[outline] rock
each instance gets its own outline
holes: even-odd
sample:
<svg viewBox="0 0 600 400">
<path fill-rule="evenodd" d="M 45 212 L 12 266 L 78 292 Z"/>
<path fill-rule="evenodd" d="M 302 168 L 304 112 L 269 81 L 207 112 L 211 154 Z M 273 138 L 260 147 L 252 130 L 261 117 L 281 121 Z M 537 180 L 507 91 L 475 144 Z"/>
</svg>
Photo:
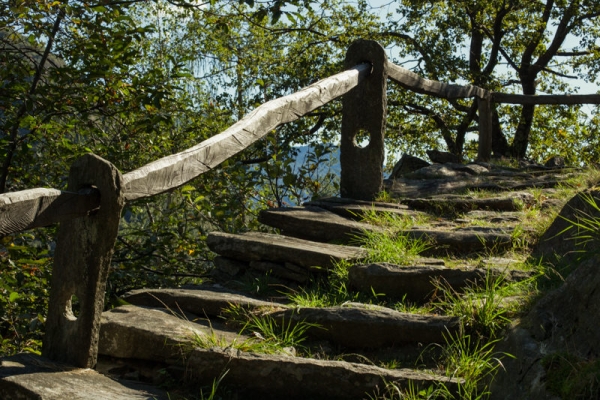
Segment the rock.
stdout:
<svg viewBox="0 0 600 400">
<path fill-rule="evenodd" d="M 303 283 L 307 281 L 309 277 L 308 271 L 306 269 L 295 266 L 291 263 L 279 263 L 267 261 L 250 261 L 250 267 L 254 269 L 274 276 L 280 278 L 299 283 Z"/>
<path fill-rule="evenodd" d="M 554 156 L 550 158 L 549 158 L 544 165 L 545 167 L 550 168 L 562 168 L 566 166 L 564 157 L 560 156 Z"/>
<path fill-rule="evenodd" d="M 349 283 L 350 287 L 365 293 L 374 293 L 382 294 L 392 298 L 405 298 L 410 301 L 419 302 L 425 302 L 430 300 L 436 289 L 437 281 L 450 286 L 457 291 L 469 286 L 482 285 L 486 280 L 486 276 L 496 277 L 504 276 L 508 282 L 530 278 L 530 274 L 519 271 L 514 272 L 497 269 L 477 268 L 466 269 L 448 268 L 432 266 L 400 266 L 388 263 L 374 263 L 365 265 L 355 265 L 349 269 Z"/>
<path fill-rule="evenodd" d="M 295 357 L 266 355 L 231 350 L 195 348 L 187 355 L 186 364 L 189 377 L 200 384 L 210 387 L 214 380 L 223 375 L 221 383 L 224 387 L 231 388 L 243 399 L 288 399 L 292 400 L 315 399 L 339 400 L 368 398 L 378 389 L 384 388 L 386 384 L 393 383 L 403 390 L 408 390 L 409 387 L 425 389 L 443 382 L 450 392 L 456 394 L 457 386 L 461 381 L 455 378 L 449 378 L 432 373 L 408 369 L 386 369 L 370 365 L 337 361 L 311 359 Z"/>
<path fill-rule="evenodd" d="M 373 212 L 380 214 L 384 213 L 402 216 L 422 216 L 422 212 L 411 210 L 405 205 L 397 203 L 374 202 L 340 198 L 327 198 L 305 203 L 308 206 L 316 206 L 330 211 L 345 218 L 356 220 L 362 219 L 365 214 Z"/>
<path fill-rule="evenodd" d="M 502 249 L 509 248 L 512 244 L 512 239 L 510 234 L 497 232 L 480 232 L 472 230 L 450 231 L 416 228 L 402 232 L 406 234 L 411 238 L 425 240 L 432 244 L 423 254 L 432 255 L 457 254 L 467 254 L 491 248 Z"/>
<path fill-rule="evenodd" d="M 157 388 L 129 381 L 118 382 L 91 369 L 81 369 L 59 364 L 37 355 L 23 353 L 10 357 L 0 359 L 0 398 L 4 400 L 127 400 L 165 400 L 169 398 L 166 392 Z"/>
<path fill-rule="evenodd" d="M 436 150 L 427 150 L 426 152 L 430 159 L 434 163 L 438 163 L 442 164 L 446 163 L 450 163 L 461 164 L 461 158 L 449 152 L 443 152 Z"/>
<path fill-rule="evenodd" d="M 425 167 L 411 173 L 404 175 L 408 178 L 415 179 L 429 179 L 452 178 L 460 177 L 464 178 L 471 175 L 470 170 L 466 170 L 462 168 L 453 168 L 454 164 L 435 164 Z"/>
<path fill-rule="evenodd" d="M 220 272 L 232 277 L 241 276 L 247 270 L 249 266 L 247 262 L 237 260 L 222 256 L 216 256 L 213 261 L 215 268 Z"/>
<path fill-rule="evenodd" d="M 407 174 L 428 166 L 431 164 L 419 158 L 405 153 L 401 156 L 400 160 L 396 163 L 388 179 L 394 179 L 398 177 L 403 176 Z"/>
<path fill-rule="evenodd" d="M 216 253 L 244 261 L 259 261 L 290 262 L 308 269 L 316 267 L 327 269 L 331 268 L 334 262 L 341 260 L 356 260 L 366 256 L 367 252 L 362 248 L 319 243 L 278 235 L 254 232 L 236 235 L 220 232 L 213 232 L 208 235 L 207 244 L 210 249 Z"/>
<path fill-rule="evenodd" d="M 377 227 L 347 219 L 321 208 L 313 206 L 308 206 L 304 207 L 282 208 L 263 210 L 259 213 L 258 221 L 263 224 L 280 229 L 282 234 L 308 240 L 323 242 L 337 241 L 347 243 L 359 236 L 366 230 L 370 231 L 379 230 Z"/>
<path fill-rule="evenodd" d="M 150 307 L 169 308 L 177 312 L 180 310 L 194 314 L 201 317 L 221 316 L 223 311 L 233 305 L 241 306 L 248 309 L 269 308 L 281 305 L 261 300 L 254 299 L 243 294 L 221 288 L 206 286 L 198 286 L 197 288 L 175 289 L 141 289 L 128 292 L 122 296 L 123 300 L 134 305 L 145 307 Z"/>
<path fill-rule="evenodd" d="M 193 339 L 195 335 L 200 336 L 216 337 L 224 343 L 230 343 L 234 341 L 242 341 L 246 338 L 226 329 L 217 321 L 207 322 L 203 319 L 189 320 L 179 316 L 180 310 L 169 310 L 149 309 L 130 305 L 119 307 L 103 313 L 99 344 L 99 354 L 125 359 L 130 358 L 171 363 L 177 363 L 177 359 L 181 361 L 182 353 L 193 346 Z"/>
<path fill-rule="evenodd" d="M 327 340 L 335 344 L 351 348 L 374 348 L 405 343 L 444 343 L 444 335 L 450 332 L 455 335 L 460 329 L 459 318 L 453 317 L 402 313 L 388 308 L 376 307 L 364 307 L 328 307 L 318 308 L 302 307 L 277 311 L 269 314 L 274 318 L 284 323 L 304 321 L 310 323 L 317 323 L 320 327 L 312 327 L 306 332 L 311 338 Z"/>
<path fill-rule="evenodd" d="M 595 199 L 596 203 L 600 205 L 600 190 L 590 190 L 578 194 L 565 204 L 558 216 L 538 241 L 532 252 L 532 258 L 541 258 L 548 262 L 567 267 L 576 262 L 580 256 L 579 251 L 586 247 L 578 244 L 577 235 L 586 234 L 586 232 L 578 233 L 576 228 L 569 228 L 573 225 L 571 221 L 576 221 L 581 218 L 600 218 L 600 210 L 593 207 L 585 200 Z"/>
<path fill-rule="evenodd" d="M 514 211 L 519 211 L 525 206 L 533 204 L 535 200 L 533 194 L 520 192 L 522 193 L 515 193 L 502 197 L 474 198 L 460 197 L 462 198 L 440 197 L 424 199 L 410 199 L 402 200 L 402 203 L 408 206 L 419 210 L 438 211 L 450 210 L 456 212 L 462 212 L 474 210 Z"/>
</svg>

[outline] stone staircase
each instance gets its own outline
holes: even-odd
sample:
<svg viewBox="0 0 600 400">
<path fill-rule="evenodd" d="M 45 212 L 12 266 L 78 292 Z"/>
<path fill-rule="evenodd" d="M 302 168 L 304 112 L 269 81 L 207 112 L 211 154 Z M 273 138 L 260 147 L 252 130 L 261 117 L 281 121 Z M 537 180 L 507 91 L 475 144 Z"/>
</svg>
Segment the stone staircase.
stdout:
<svg viewBox="0 0 600 400">
<path fill-rule="evenodd" d="M 434 300 L 441 283 L 457 292 L 500 276 L 507 282 L 528 279 L 532 273 L 516 267 L 515 248 L 524 249 L 535 237 L 526 211 L 535 207 L 549 213 L 560 208 L 564 201 L 557 196 L 557 187 L 580 172 L 569 169 L 552 169 L 535 166 L 517 169 L 484 164 L 436 164 L 386 183 L 390 201 L 367 202 L 340 198 L 319 199 L 299 207 L 264 210 L 258 216 L 266 231 L 237 234 L 214 232 L 207 237 L 208 247 L 217 254 L 212 284 L 174 289 L 142 289 L 129 292 L 122 299 L 130 304 L 105 311 L 100 334 L 98 371 L 116 380 L 132 380 L 166 387 L 170 394 L 153 392 L 145 398 L 198 398 L 199 392 L 219 381 L 222 398 L 243 399 L 251 398 L 344 399 L 377 398 L 391 382 L 402 390 L 443 386 L 455 394 L 463 380 L 444 372 L 436 356 L 448 338 L 464 331 L 459 317 L 443 315 L 432 306 L 429 313 L 400 312 L 394 304 L 421 305 Z M 370 252 L 360 246 L 365 232 L 384 233 L 387 227 L 370 223 L 364 217 L 383 214 L 414 222 L 389 233 L 427 242 L 426 250 L 403 265 L 370 260 Z M 301 352 L 292 346 L 271 354 L 247 351 L 243 344 L 263 340 L 260 333 L 236 326 L 234 314 L 267 316 L 280 327 L 307 326 Z M 294 305 L 289 293 L 308 293 L 319 285 L 327 285 L 340 262 L 349 267 L 344 286 L 357 300 L 319 306 Z"/>
</svg>

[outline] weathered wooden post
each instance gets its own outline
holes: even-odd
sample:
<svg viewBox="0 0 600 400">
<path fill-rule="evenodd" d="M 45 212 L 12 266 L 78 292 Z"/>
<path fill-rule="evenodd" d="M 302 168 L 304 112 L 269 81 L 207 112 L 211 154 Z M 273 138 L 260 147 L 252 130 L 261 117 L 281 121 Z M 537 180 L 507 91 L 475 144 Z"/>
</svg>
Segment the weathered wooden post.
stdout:
<svg viewBox="0 0 600 400">
<path fill-rule="evenodd" d="M 478 98 L 479 128 L 479 137 L 478 154 L 477 161 L 489 161 L 491 157 L 492 147 L 492 125 L 493 117 L 490 94 L 486 91 L 486 96 L 482 98 Z"/>
<path fill-rule="evenodd" d="M 55 361 L 65 362 L 78 367 L 90 368 L 95 366 L 97 359 L 100 320 L 104 304 L 105 286 L 124 201 L 122 178 L 120 173 L 113 165 L 97 156 L 89 154 L 78 159 L 71 167 L 67 189 L 74 192 L 86 187 L 96 187 L 100 193 L 100 208 L 88 216 L 61 223 L 58 233 L 51 284 L 48 315 L 42 354 Z M 76 299 L 79 304 L 79 314 L 75 316 L 71 305 Z"/>
<path fill-rule="evenodd" d="M 384 138 L 387 101 L 386 97 L 387 79 L 387 58 L 384 50 L 380 44 L 374 41 L 358 40 L 351 45 L 347 52 L 345 62 L 345 68 L 350 68 L 362 63 L 369 63 L 373 66 L 371 73 L 363 82 L 346 94 L 343 98 L 342 130 L 340 152 L 341 174 L 340 191 L 342 197 L 364 200 L 373 200 L 382 189 L 383 177 L 384 147 Z M 360 147 L 361 143 L 357 143 L 357 137 L 364 139 L 368 136 L 369 143 L 364 147 Z"/>
</svg>

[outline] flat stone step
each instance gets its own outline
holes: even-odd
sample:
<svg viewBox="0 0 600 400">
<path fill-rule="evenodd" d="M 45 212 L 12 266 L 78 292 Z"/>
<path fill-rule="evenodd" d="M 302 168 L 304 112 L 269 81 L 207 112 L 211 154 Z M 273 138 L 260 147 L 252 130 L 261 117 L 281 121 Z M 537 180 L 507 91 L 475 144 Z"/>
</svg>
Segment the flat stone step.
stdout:
<svg viewBox="0 0 600 400">
<path fill-rule="evenodd" d="M 383 231 L 380 227 L 348 220 L 323 210 L 312 208 L 280 208 L 261 212 L 262 222 L 283 230 L 290 236 L 306 238 L 316 241 L 327 239 L 327 241 L 336 240 L 347 242 L 349 237 L 359 238 L 359 229 L 371 231 Z M 398 234 L 405 234 L 414 239 L 424 239 L 429 241 L 433 244 L 426 254 L 467 253 L 485 250 L 493 246 L 499 250 L 510 246 L 512 242 L 511 235 L 512 228 L 462 227 L 455 229 L 416 227 L 415 228 L 398 232 Z"/>
<path fill-rule="evenodd" d="M 500 176 L 472 176 L 467 179 L 459 178 L 417 179 L 400 178 L 393 180 L 388 180 L 384 181 L 385 188 L 389 192 L 391 196 L 398 198 L 420 198 L 443 194 L 448 194 L 464 192 L 468 190 L 511 191 L 524 190 L 534 188 L 554 188 L 566 181 L 568 176 L 557 174 L 550 174 L 546 173 L 538 176 L 526 173 L 514 174 L 507 173 Z"/>
<path fill-rule="evenodd" d="M 364 223 L 354 221 L 340 216 L 334 213 L 319 207 L 311 206 L 305 207 L 288 207 L 263 210 L 259 213 L 258 221 L 269 226 L 280 229 L 282 234 L 304 239 L 322 242 L 338 241 L 339 242 L 348 243 L 358 238 L 365 231 L 380 231 L 381 228 Z"/>
<path fill-rule="evenodd" d="M 368 397 L 378 387 L 384 387 L 386 383 L 394 383 L 401 388 L 406 388 L 410 385 L 423 389 L 441 382 L 454 393 L 460 380 L 411 369 L 387 369 L 355 363 L 304 358 L 287 355 L 269 355 L 244 352 L 231 347 L 225 348 L 218 346 L 203 348 L 190 346 L 189 334 L 197 330 L 193 323 L 156 310 L 147 310 L 132 306 L 124 306 L 104 313 L 99 344 L 100 353 L 110 357 L 153 361 L 160 360 L 184 369 L 187 379 L 201 385 L 210 385 L 225 373 L 221 385 L 239 394 L 240 398 L 341 399 Z"/>
<path fill-rule="evenodd" d="M 415 209 L 436 212 L 444 212 L 448 211 L 459 212 L 465 212 L 475 210 L 508 211 L 520 211 L 523 207 L 534 203 L 534 196 L 528 193 L 515 193 L 508 196 L 483 198 L 455 197 L 446 197 L 407 199 L 401 200 L 401 203 Z"/>
<path fill-rule="evenodd" d="M 439 230 L 420 228 L 417 228 L 402 232 L 414 239 L 426 240 L 433 244 L 423 253 L 429 255 L 462 254 L 468 254 L 482 251 L 493 248 L 496 250 L 503 250 L 512 247 L 512 240 L 511 235 L 502 231 L 494 231 L 487 228 L 481 230 L 465 228 L 458 230 Z"/>
<path fill-rule="evenodd" d="M 408 343 L 444 343 L 444 335 L 455 334 L 460 331 L 460 322 L 458 317 L 424 315 L 399 312 L 389 308 L 366 305 L 351 304 L 350 306 L 325 307 L 313 308 L 305 307 L 276 311 L 269 315 L 285 323 L 291 321 L 295 323 L 302 321 L 319 324 L 320 327 L 310 328 L 306 333 L 316 339 L 323 339 L 350 348 L 358 349 L 363 348 L 375 348 Z"/>
<path fill-rule="evenodd" d="M 502 277 L 507 281 L 519 281 L 530 278 L 531 274 L 524 271 L 495 268 L 476 268 L 464 269 L 446 268 L 438 266 L 424 265 L 402 266 L 386 263 L 372 263 L 374 264 L 356 265 L 349 269 L 349 287 L 367 293 L 375 292 L 393 298 L 405 298 L 410 301 L 419 302 L 429 301 L 436 288 L 435 281 L 448 285 L 458 291 L 468 286 L 483 285 L 488 277 L 494 279 Z"/>
<path fill-rule="evenodd" d="M 241 234 L 231 234 L 220 232 L 213 232 L 208 235 L 206 242 L 209 248 L 216 253 L 231 258 L 249 262 L 256 261 L 288 262 L 309 269 L 331 268 L 335 262 L 343 260 L 353 261 L 358 260 L 367 256 L 367 251 L 363 248 L 319 243 L 280 235 L 252 232 Z"/>
<path fill-rule="evenodd" d="M 0 359 L 0 398 L 4 400 L 61 400 L 65 399 L 76 400 L 166 400 L 170 398 L 166 392 L 158 388 L 131 381 L 117 381 L 103 375 L 91 369 L 81 369 L 59 364 L 37 355 L 23 353 Z"/>
<path fill-rule="evenodd" d="M 240 293 L 225 289 L 208 286 L 203 286 L 195 288 L 169 289 L 143 289 L 135 290 L 125 293 L 122 297 L 123 300 L 136 306 L 168 308 L 176 312 L 183 311 L 194 314 L 201 317 L 214 317 L 221 316 L 223 311 L 227 309 L 232 305 L 243 307 L 248 310 L 265 309 L 272 309 L 276 307 L 286 307 L 285 305 L 256 299 L 252 298 Z"/>
<path fill-rule="evenodd" d="M 225 327 L 223 323 L 216 319 L 209 322 L 205 317 L 184 315 L 178 310 L 157 309 L 127 305 L 107 311 L 102 314 L 99 342 L 99 354 L 125 359 L 149 360 L 176 364 L 177 360 L 181 360 L 182 352 L 191 347 L 195 336 L 203 337 L 213 337 L 217 342 L 229 345 L 234 342 L 243 342 L 247 337 Z"/>
<path fill-rule="evenodd" d="M 378 214 L 386 213 L 401 216 L 422 216 L 424 213 L 414 210 L 403 204 L 397 203 L 375 202 L 358 200 L 343 198 L 332 197 L 304 203 L 304 206 L 313 206 L 325 209 L 343 217 L 355 220 L 361 220 L 365 214 L 374 212 Z"/>
</svg>

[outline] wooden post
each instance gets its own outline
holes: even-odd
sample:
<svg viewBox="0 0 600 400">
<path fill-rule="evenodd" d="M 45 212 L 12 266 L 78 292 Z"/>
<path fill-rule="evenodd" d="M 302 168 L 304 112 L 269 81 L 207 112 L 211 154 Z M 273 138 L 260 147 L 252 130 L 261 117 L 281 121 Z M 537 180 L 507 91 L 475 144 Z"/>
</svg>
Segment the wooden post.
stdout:
<svg viewBox="0 0 600 400">
<path fill-rule="evenodd" d="M 387 58 L 384 49 L 376 41 L 358 40 L 351 45 L 346 54 L 345 67 L 347 69 L 366 62 L 372 65 L 371 74 L 361 83 L 343 97 L 343 107 L 342 128 L 340 152 L 341 174 L 340 192 L 342 197 L 364 200 L 373 200 L 382 189 L 383 177 L 385 120 L 386 116 Z M 361 137 L 368 137 L 369 144 L 364 147 L 360 147 L 361 143 L 357 143 L 357 136 Z"/>
<path fill-rule="evenodd" d="M 478 154 L 477 161 L 489 161 L 491 157 L 492 147 L 492 125 L 493 117 L 491 105 L 491 97 L 488 93 L 484 98 L 478 98 L 479 128 L 479 139 Z"/>
<path fill-rule="evenodd" d="M 78 159 L 71 167 L 68 184 L 69 190 L 75 192 L 87 187 L 96 187 L 100 193 L 100 207 L 87 216 L 60 223 L 52 275 L 48 314 L 45 337 L 43 343 L 43 354 L 52 360 L 68 363 L 78 367 L 91 368 L 95 366 L 97 359 L 100 320 L 104 305 L 105 286 L 124 201 L 122 176 L 113 165 L 97 156 L 89 154 Z M 78 302 L 79 310 L 76 316 L 71 306 L 74 301 Z"/>
</svg>

